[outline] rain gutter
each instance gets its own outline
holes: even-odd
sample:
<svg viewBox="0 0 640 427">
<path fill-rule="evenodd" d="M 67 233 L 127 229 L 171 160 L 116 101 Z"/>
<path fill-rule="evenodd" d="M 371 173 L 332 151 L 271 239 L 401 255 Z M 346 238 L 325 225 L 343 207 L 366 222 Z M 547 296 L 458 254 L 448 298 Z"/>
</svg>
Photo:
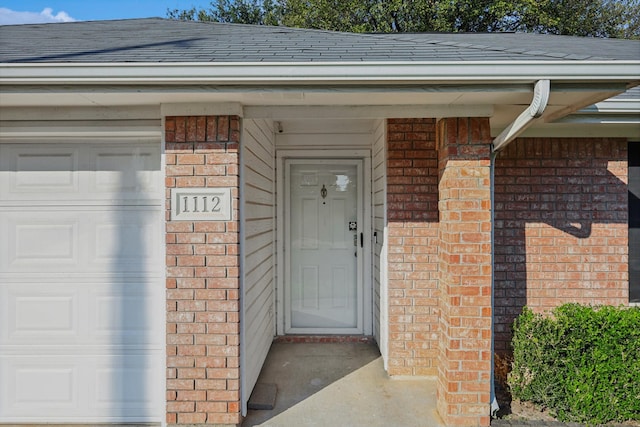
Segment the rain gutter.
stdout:
<svg viewBox="0 0 640 427">
<path fill-rule="evenodd" d="M 550 80 L 570 82 L 627 82 L 639 79 L 637 71 L 640 66 L 640 61 L 442 61 L 381 62 L 240 62 L 228 63 L 218 62 L 194 63 L 0 63 L 0 84 L 46 84 L 50 85 L 67 84 L 136 84 L 140 85 L 163 84 L 254 84 L 266 85 L 348 83 L 366 84 L 387 82 L 398 83 L 499 83 L 531 83 L 543 77 Z"/>
</svg>

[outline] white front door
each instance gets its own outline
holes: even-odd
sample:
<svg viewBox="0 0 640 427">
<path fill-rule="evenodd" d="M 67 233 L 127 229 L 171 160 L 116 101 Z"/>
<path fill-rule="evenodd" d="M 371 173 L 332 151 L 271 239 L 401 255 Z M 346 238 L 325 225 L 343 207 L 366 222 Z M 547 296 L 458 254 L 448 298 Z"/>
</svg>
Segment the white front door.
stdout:
<svg viewBox="0 0 640 427">
<path fill-rule="evenodd" d="M 362 262 L 363 203 L 362 198 L 362 160 L 312 160 L 290 159 L 285 164 L 287 198 L 285 210 L 285 248 L 287 264 L 285 291 L 285 333 L 338 334 L 358 334 L 363 332 L 362 309 L 363 305 Z"/>
</svg>

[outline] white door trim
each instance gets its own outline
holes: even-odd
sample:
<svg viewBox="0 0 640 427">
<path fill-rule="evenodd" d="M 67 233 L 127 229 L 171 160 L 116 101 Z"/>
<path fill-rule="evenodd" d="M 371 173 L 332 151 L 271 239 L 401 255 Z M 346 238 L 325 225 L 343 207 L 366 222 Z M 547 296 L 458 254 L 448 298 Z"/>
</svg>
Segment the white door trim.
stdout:
<svg viewBox="0 0 640 427">
<path fill-rule="evenodd" d="M 364 336 L 373 334 L 372 267 L 372 247 L 371 243 L 372 229 L 371 217 L 372 213 L 371 202 L 371 150 L 333 150 L 279 150 L 276 155 L 277 159 L 277 216 L 276 220 L 277 228 L 277 290 L 276 294 L 277 320 L 277 335 L 285 335 L 285 294 L 284 287 L 286 274 L 285 237 L 285 202 L 286 198 L 285 179 L 285 160 L 292 159 L 307 159 L 311 160 L 330 159 L 346 159 L 363 160 L 363 180 L 362 184 L 363 196 L 363 219 L 364 245 L 361 249 L 362 257 L 363 296 L 362 305 L 362 329 Z"/>
<path fill-rule="evenodd" d="M 363 197 L 364 163 L 363 159 L 332 159 L 306 159 L 285 159 L 285 230 L 285 284 L 284 288 L 285 292 L 284 306 L 285 334 L 363 334 L 363 290 L 364 286 L 363 267 L 363 245 L 359 244 L 359 234 L 364 233 L 363 226 L 364 222 L 364 202 Z M 353 327 L 345 328 L 320 327 L 316 328 L 297 328 L 292 325 L 293 320 L 289 314 L 293 308 L 291 296 L 292 288 L 292 264 L 293 250 L 291 246 L 291 238 L 293 231 L 291 224 L 291 209 L 287 207 L 292 205 L 291 168 L 298 165 L 304 165 L 313 167 L 320 166 L 327 167 L 346 166 L 356 166 L 356 197 L 357 215 L 356 220 L 359 226 L 355 234 L 355 243 L 356 257 L 354 258 L 356 269 L 355 275 L 356 279 L 356 297 L 355 301 L 356 323 Z"/>
</svg>

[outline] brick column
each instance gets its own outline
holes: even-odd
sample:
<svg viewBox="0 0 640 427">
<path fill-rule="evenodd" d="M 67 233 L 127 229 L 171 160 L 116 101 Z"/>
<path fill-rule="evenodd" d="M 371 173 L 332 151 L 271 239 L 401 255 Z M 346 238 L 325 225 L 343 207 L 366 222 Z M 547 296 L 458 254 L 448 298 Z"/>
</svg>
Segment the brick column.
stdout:
<svg viewBox="0 0 640 427">
<path fill-rule="evenodd" d="M 439 226 L 440 294 L 440 359 L 438 369 L 438 410 L 446 424 L 452 426 L 488 426 L 490 421 L 491 327 L 491 282 L 492 278 L 491 245 L 490 160 L 490 141 L 489 120 L 484 118 L 452 118 L 438 121 L 437 132 L 439 171 L 439 200 L 440 222 Z"/>
<path fill-rule="evenodd" d="M 197 117 L 165 117 L 167 210 L 166 215 L 167 317 L 167 424 L 202 424 L 235 425 L 240 423 L 239 360 L 239 335 L 238 164 L 239 118 L 234 116 L 201 116 Z M 233 201 L 231 221 L 170 221 L 170 189 L 176 187 L 231 187 Z"/>
</svg>

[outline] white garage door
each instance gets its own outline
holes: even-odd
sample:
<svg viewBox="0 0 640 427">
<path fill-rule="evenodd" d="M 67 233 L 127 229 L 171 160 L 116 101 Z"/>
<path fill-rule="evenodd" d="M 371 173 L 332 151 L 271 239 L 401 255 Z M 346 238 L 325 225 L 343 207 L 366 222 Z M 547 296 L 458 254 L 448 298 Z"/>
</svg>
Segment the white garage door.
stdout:
<svg viewBox="0 0 640 427">
<path fill-rule="evenodd" d="M 41 143 L 0 144 L 0 422 L 117 422 L 160 421 L 163 417 L 164 318 L 162 189 L 159 143 L 117 142 L 107 140 L 65 144 Z"/>
</svg>

